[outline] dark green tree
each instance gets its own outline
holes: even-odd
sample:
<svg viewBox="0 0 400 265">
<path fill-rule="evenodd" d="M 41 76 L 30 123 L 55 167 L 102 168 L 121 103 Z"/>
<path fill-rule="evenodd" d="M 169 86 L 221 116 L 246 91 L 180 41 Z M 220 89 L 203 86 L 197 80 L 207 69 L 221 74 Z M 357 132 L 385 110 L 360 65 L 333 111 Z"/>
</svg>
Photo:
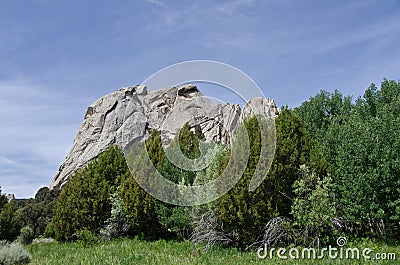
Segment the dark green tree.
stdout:
<svg viewBox="0 0 400 265">
<path fill-rule="evenodd" d="M 197 158 L 200 154 L 199 149 L 200 141 L 204 138 L 204 134 L 203 134 L 199 125 L 195 126 L 194 132 L 192 131 L 189 123 L 187 122 L 180 130 L 178 134 L 178 138 L 180 147 L 182 151 L 185 156 L 191 159 Z"/>
<path fill-rule="evenodd" d="M 1 193 L 1 185 L 0 188 L 0 213 L 4 207 L 8 202 L 7 197 Z"/>
<path fill-rule="evenodd" d="M 74 174 L 62 190 L 57 202 L 55 213 L 51 223 L 48 228 L 47 232 L 58 240 L 69 240 L 73 238 L 75 233 L 80 230 L 87 230 L 94 233 L 98 233 L 105 221 L 109 218 L 111 209 L 110 198 L 111 193 L 122 177 L 124 175 L 129 173 L 123 154 L 118 148 L 113 146 L 103 152 L 86 167 L 74 173 Z"/>
<path fill-rule="evenodd" d="M 147 154 L 140 152 L 143 147 L 141 143 L 134 143 L 130 148 L 128 152 L 127 161 L 131 172 L 124 175 L 119 188 L 119 197 L 123 200 L 124 210 L 129 226 L 128 234 L 131 236 L 139 236 L 151 239 L 159 238 L 161 229 L 157 217 L 156 211 L 155 209 L 156 199 L 154 198 L 138 184 L 137 180 L 139 179 L 147 182 L 147 184 L 151 186 L 152 174 L 154 174 L 152 166 L 156 167 L 163 161 L 165 156 L 159 131 L 153 130 L 145 143 L 145 147 L 147 150 Z M 150 160 L 153 165 L 148 165 L 147 159 L 150 158 Z M 136 151 L 138 147 L 140 151 Z"/>
<path fill-rule="evenodd" d="M 54 209 L 58 195 L 59 195 L 60 191 L 59 189 L 54 189 L 50 190 L 47 186 L 39 189 L 35 196 L 35 199 L 30 201 L 24 206 L 15 211 L 15 221 L 19 227 L 23 227 L 28 226 L 32 228 L 36 237 L 43 235 L 47 226 L 51 221 L 54 214 Z"/>
<path fill-rule="evenodd" d="M 187 238 L 191 231 L 192 220 L 190 216 L 190 207 L 185 207 L 167 204 L 167 203 L 157 201 L 156 208 L 157 216 L 163 230 L 163 234 L 169 237 L 173 237 L 179 239 Z M 193 159 L 198 158 L 200 154 L 200 143 L 204 136 L 199 125 L 194 127 L 194 133 L 191 128 L 188 122 L 180 130 L 171 145 L 178 145 L 183 154 L 186 158 Z M 192 185 L 196 177 L 196 171 L 185 170 L 173 164 L 166 158 L 158 165 L 157 169 L 162 176 L 175 183 L 187 185 Z"/>
<path fill-rule="evenodd" d="M 292 185 L 299 177 L 299 166 L 305 163 L 311 167 L 316 167 L 318 171 L 324 171 L 327 166 L 316 147 L 308 137 L 302 126 L 300 119 L 289 109 L 284 108 L 275 120 L 276 130 L 276 146 L 275 155 L 270 169 L 265 179 L 259 187 L 253 191 L 248 190 L 250 180 L 255 170 L 259 158 L 261 147 L 260 145 L 261 133 L 269 133 L 259 129 L 257 118 L 254 117 L 244 122 L 250 139 L 250 155 L 245 172 L 235 187 L 217 201 L 217 211 L 219 214 L 219 219 L 229 231 L 235 231 L 239 236 L 239 244 L 243 246 L 247 246 L 255 242 L 261 233 L 262 229 L 270 219 L 279 216 L 290 216 L 292 202 L 295 196 L 292 189 Z"/>
<path fill-rule="evenodd" d="M 19 234 L 20 227 L 18 225 L 15 221 L 15 213 L 17 209 L 17 207 L 14 200 L 12 200 L 3 207 L 3 209 L 0 214 L 0 240 L 14 241 L 17 237 Z"/>
</svg>

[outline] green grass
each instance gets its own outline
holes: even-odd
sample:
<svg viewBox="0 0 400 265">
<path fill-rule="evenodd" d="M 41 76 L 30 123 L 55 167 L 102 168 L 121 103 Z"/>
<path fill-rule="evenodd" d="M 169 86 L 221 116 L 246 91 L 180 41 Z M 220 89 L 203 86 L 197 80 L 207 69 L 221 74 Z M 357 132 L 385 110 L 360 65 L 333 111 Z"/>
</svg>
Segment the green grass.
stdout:
<svg viewBox="0 0 400 265">
<path fill-rule="evenodd" d="M 369 247 L 375 252 L 387 252 L 396 253 L 397 261 L 387 261 L 379 263 L 375 261 L 366 262 L 362 260 L 357 261 L 344 259 L 340 260 L 280 260 L 276 258 L 274 260 L 266 259 L 258 259 L 256 252 L 242 252 L 233 248 L 226 249 L 218 248 L 209 251 L 205 251 L 200 247 L 196 247 L 192 242 L 179 242 L 163 241 L 149 242 L 132 239 L 122 239 L 109 242 L 103 242 L 87 247 L 78 242 L 62 243 L 40 243 L 27 246 L 28 251 L 32 254 L 32 264 L 49 264 L 54 265 L 61 264 L 65 265 L 74 264 L 96 265 L 109 264 L 139 264 L 143 265 L 150 264 L 241 264 L 398 264 L 400 261 L 400 248 L 383 244 L 363 242 L 357 244 L 359 248 Z"/>
</svg>

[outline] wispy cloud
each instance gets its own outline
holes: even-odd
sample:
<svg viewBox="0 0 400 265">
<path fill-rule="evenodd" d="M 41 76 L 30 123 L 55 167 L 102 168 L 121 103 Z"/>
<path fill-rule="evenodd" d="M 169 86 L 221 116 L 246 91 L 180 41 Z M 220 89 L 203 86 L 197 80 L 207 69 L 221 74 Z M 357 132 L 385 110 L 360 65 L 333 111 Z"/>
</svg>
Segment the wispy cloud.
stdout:
<svg viewBox="0 0 400 265">
<path fill-rule="evenodd" d="M 347 31 L 340 31 L 333 35 L 327 36 L 325 45 L 316 51 L 321 53 L 341 48 L 352 45 L 356 45 L 360 46 L 364 43 L 372 46 L 378 43 L 384 43 L 393 41 L 389 36 L 393 36 L 392 38 L 397 38 L 396 34 L 400 31 L 400 22 L 398 18 L 388 17 L 383 20 L 373 21 L 371 24 L 360 26 L 351 32 Z"/>
<path fill-rule="evenodd" d="M 233 1 L 229 1 L 219 5 L 216 8 L 219 12 L 227 14 L 232 14 L 237 11 L 240 11 L 240 7 L 241 8 L 245 6 L 250 6 L 252 5 L 257 1 L 253 0 L 237 0 Z"/>
<path fill-rule="evenodd" d="M 165 6 L 165 3 L 161 1 L 157 0 L 147 0 L 145 1 L 155 5 L 163 7 Z"/>
<path fill-rule="evenodd" d="M 29 180 L 35 186 L 47 186 L 64 157 L 68 152 L 79 125 L 77 121 L 70 118 L 69 114 L 76 106 L 66 99 L 64 95 L 48 89 L 28 84 L 0 82 L 0 90 L 2 94 L 0 101 L 0 137 L 2 144 L 0 151 L 0 184 L 4 192 L 15 193 L 19 197 L 32 196 L 32 188 L 24 191 L 17 187 Z"/>
</svg>

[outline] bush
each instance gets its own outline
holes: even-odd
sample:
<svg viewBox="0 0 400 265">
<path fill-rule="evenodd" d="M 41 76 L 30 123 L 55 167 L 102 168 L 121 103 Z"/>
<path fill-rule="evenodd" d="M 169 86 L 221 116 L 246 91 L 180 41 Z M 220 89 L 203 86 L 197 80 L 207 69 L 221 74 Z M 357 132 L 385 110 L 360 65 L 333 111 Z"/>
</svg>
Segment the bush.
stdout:
<svg viewBox="0 0 400 265">
<path fill-rule="evenodd" d="M 129 225 L 127 221 L 126 214 L 124 210 L 123 200 L 121 198 L 118 194 L 118 191 L 112 194 L 110 199 L 112 208 L 111 210 L 111 214 L 110 218 L 106 221 L 106 225 L 100 230 L 100 234 L 102 238 L 108 240 L 122 236 L 126 235 L 128 231 Z"/>
<path fill-rule="evenodd" d="M 21 228 L 19 237 L 18 237 L 17 241 L 22 244 L 25 245 L 32 243 L 32 241 L 34 238 L 34 233 L 33 229 L 29 226 L 24 226 L 26 227 Z"/>
<path fill-rule="evenodd" d="M 0 249 L 0 264 L 4 265 L 25 264 L 29 263 L 31 259 L 30 255 L 24 247 L 20 243 L 17 243 L 13 244 L 6 244 L 1 246 Z"/>
<path fill-rule="evenodd" d="M 78 240 L 78 242 L 82 243 L 84 247 L 89 247 L 94 245 L 98 243 L 100 239 L 99 238 L 98 236 L 97 236 L 89 230 L 85 229 L 84 229 L 76 232 L 76 236 Z"/>
</svg>

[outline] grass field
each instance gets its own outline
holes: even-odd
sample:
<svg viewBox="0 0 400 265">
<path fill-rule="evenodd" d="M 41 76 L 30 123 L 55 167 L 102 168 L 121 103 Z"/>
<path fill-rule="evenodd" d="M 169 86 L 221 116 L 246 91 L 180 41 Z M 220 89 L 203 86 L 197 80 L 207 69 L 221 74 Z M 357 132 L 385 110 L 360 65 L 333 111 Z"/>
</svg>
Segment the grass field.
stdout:
<svg viewBox="0 0 400 265">
<path fill-rule="evenodd" d="M 276 257 L 272 260 L 268 258 L 264 259 L 260 259 L 255 252 L 242 252 L 233 248 L 226 249 L 218 248 L 208 251 L 204 251 L 201 247 L 193 245 L 191 242 L 177 242 L 163 241 L 149 242 L 132 239 L 121 239 L 108 242 L 101 242 L 90 246 L 86 246 L 79 242 L 63 243 L 40 243 L 27 246 L 28 251 L 32 254 L 32 264 L 44 264 L 59 265 L 79 264 L 92 265 L 112 264 L 116 265 L 123 264 L 139 264 L 143 265 L 150 264 L 222 264 L 226 265 L 233 264 L 400 264 L 400 247 L 389 246 L 375 243 L 360 243 L 356 245 L 361 249 L 367 247 L 371 248 L 374 253 L 380 252 L 391 253 L 395 253 L 397 260 L 378 261 L 374 260 L 370 261 L 366 261 L 362 258 L 358 260 L 338 259 L 334 260 L 330 259 L 316 260 L 281 260 Z"/>
</svg>

